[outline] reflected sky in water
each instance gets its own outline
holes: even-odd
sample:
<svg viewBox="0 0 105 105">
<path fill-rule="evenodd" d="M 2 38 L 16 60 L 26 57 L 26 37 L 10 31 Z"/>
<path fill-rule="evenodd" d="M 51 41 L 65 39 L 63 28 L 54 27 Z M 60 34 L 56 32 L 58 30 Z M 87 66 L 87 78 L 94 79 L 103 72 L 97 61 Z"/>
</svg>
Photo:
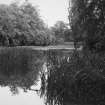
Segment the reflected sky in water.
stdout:
<svg viewBox="0 0 105 105">
<path fill-rule="evenodd" d="M 19 89 L 19 94 L 15 95 L 12 95 L 12 94 L 9 89 L 10 88 L 6 87 L 1 88 L 0 86 L 0 96 L 2 99 L 1 101 L 2 105 L 45 105 L 44 102 L 44 100 L 37 95 L 36 92 L 30 91 L 29 91 L 26 93 L 23 92 L 23 90 Z M 62 51 L 64 50 L 60 51 L 54 51 L 56 50 L 52 51 L 51 51 L 44 54 L 43 55 L 40 59 L 40 57 L 38 57 L 38 53 L 40 54 L 38 51 L 34 52 L 36 55 L 38 60 L 39 58 L 42 62 L 44 58 L 43 56 L 47 56 L 46 57 L 47 60 L 50 56 L 52 60 L 53 60 L 56 58 L 59 59 L 63 58 L 62 59 L 68 56 L 69 56 L 70 50 L 68 51 Z M 36 87 L 33 88 L 38 89 L 40 88 L 40 80 L 38 84 Z M 46 67 L 47 66 L 43 65 L 43 68 L 46 69 Z M 45 63 L 42 64 L 46 64 L 46 61 L 46 60 L 44 60 Z M 52 59 L 53 56 L 54 58 L 54 59 Z M 37 61 L 36 59 L 35 62 Z"/>
<path fill-rule="evenodd" d="M 3 98 L 0 100 L 1 102 L 0 101 L 1 105 L 44 105 L 44 103 L 43 99 L 39 99 L 41 98 L 36 94 L 35 93 L 35 92 L 30 91 L 26 93 L 22 92 L 24 91 L 19 91 L 21 92 L 17 95 L 12 95 L 10 91 L 9 92 L 9 88 L 0 88 L 0 98 Z"/>
<path fill-rule="evenodd" d="M 13 95 L 9 89 L 8 87 L 3 87 L 1 88 L 0 86 L 0 98 L 2 98 L 1 102 L 2 104 L 3 105 L 45 105 L 44 102 L 45 101 L 41 98 L 39 98 L 41 97 L 37 95 L 36 92 L 33 91 L 29 91 L 25 93 L 25 92 L 22 91 L 24 90 L 19 89 L 19 94 Z M 40 79 L 38 83 L 37 84 L 39 85 L 35 86 L 32 86 L 32 89 L 40 89 Z"/>
</svg>

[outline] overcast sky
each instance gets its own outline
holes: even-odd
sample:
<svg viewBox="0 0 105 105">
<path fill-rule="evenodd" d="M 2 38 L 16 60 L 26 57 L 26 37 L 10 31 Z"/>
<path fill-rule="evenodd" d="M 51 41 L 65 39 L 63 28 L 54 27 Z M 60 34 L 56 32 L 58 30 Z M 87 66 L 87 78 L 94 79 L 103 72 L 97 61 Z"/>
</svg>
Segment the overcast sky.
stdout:
<svg viewBox="0 0 105 105">
<path fill-rule="evenodd" d="M 44 20 L 48 25 L 49 26 L 50 26 L 54 25 L 56 21 L 61 20 L 65 22 L 68 22 L 68 18 L 67 20 L 68 14 L 68 10 L 67 12 L 68 4 L 68 0 L 28 0 L 31 2 L 35 5 L 38 5 L 40 10 L 40 14 Z M 0 104 L 3 105 L 44 105 L 43 100 L 32 92 L 29 92 L 28 94 L 21 92 L 19 95 L 15 96 L 11 96 L 10 91 L 9 93 L 8 88 L 0 88 L 0 98 L 1 98 L 0 102 L 1 100 Z M 0 4 L 4 3 L 8 4 L 12 1 L 14 0 L 0 0 Z"/>
<path fill-rule="evenodd" d="M 65 22 L 68 22 L 68 9 L 67 11 L 68 7 L 68 1 L 70 0 L 27 0 L 30 2 L 35 5 L 38 5 L 40 10 L 40 14 L 44 20 L 48 25 L 49 26 L 50 26 L 54 25 L 56 21 L 61 20 Z M 7 4 L 11 2 L 11 1 L 15 1 L 13 0 L 0 0 L 0 3 L 7 3 Z"/>
</svg>

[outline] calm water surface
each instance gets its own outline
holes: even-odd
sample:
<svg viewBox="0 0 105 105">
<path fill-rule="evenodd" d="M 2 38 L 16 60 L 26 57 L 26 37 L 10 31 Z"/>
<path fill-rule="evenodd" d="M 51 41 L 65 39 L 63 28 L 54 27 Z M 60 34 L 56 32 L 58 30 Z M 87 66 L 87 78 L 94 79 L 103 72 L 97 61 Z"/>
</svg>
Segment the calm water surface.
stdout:
<svg viewBox="0 0 105 105">
<path fill-rule="evenodd" d="M 29 91 L 26 93 L 23 92 L 23 90 L 19 89 L 19 94 L 17 95 L 12 95 L 12 93 L 10 92 L 8 87 L 3 87 L 1 88 L 0 86 L 0 95 L 1 101 L 0 103 L 3 105 L 44 105 L 44 100 L 34 92 L 33 91 Z M 64 58 L 66 58 L 68 61 L 71 53 L 71 50 L 55 50 L 45 51 L 47 52 L 43 51 L 35 51 L 34 49 L 34 51 L 30 51 L 29 55 L 32 55 L 32 52 L 35 54 L 35 59 L 31 59 L 33 60 L 32 62 L 41 62 L 41 64 L 41 66 L 40 63 L 38 63 L 41 67 L 42 66 L 41 68 L 44 68 L 41 70 L 47 70 L 46 66 L 46 62 L 49 62 L 50 64 L 50 60 L 53 60 L 54 63 L 54 60 L 58 59 L 60 60 Z M 40 89 L 40 81 L 39 81 L 37 86 L 33 86 L 33 88 L 38 89 Z M 19 48 L 17 51 L 14 52 L 17 53 L 19 52 Z M 0 54 L 4 51 L 5 53 L 5 50 L 4 50 L 0 52 Z M 33 57 L 31 56 L 25 56 L 28 57 Z M 41 54 L 39 53 L 41 52 Z M 29 60 L 31 60 L 30 58 Z"/>
</svg>

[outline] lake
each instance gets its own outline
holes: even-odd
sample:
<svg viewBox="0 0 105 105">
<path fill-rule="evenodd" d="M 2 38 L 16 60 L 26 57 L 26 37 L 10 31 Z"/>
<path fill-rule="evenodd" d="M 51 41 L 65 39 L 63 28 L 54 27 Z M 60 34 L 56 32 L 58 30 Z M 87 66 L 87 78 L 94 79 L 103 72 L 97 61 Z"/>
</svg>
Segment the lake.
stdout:
<svg viewBox="0 0 105 105">
<path fill-rule="evenodd" d="M 50 68 L 53 62 L 53 65 L 57 65 L 58 66 L 61 60 L 66 59 L 68 62 L 70 58 L 70 56 L 72 53 L 72 48 L 66 49 L 67 48 L 61 49 L 63 48 L 56 49 L 58 48 L 54 49 L 53 46 L 50 50 L 45 48 L 45 50 L 42 48 L 24 47 L 17 47 L 15 48 L 1 48 L 0 51 L 0 87 L 1 85 L 0 92 L 0 96 L 2 99 L 1 101 L 2 105 L 40 105 L 44 105 L 44 99 L 37 95 L 35 91 L 32 91 L 32 89 L 37 89 L 39 90 L 41 85 L 40 84 L 40 76 L 43 71 L 46 72 L 47 70 L 47 64 L 48 64 Z M 15 91 L 19 94 L 14 95 Z M 26 91 L 27 89 L 27 92 L 23 92 Z M 57 61 L 58 63 L 58 64 L 56 63 Z M 9 88 L 10 87 L 11 87 L 13 88 Z M 37 86 L 36 84 L 37 82 Z M 12 86 L 13 84 L 13 87 Z M 19 90 L 16 90 L 17 89 Z"/>
</svg>

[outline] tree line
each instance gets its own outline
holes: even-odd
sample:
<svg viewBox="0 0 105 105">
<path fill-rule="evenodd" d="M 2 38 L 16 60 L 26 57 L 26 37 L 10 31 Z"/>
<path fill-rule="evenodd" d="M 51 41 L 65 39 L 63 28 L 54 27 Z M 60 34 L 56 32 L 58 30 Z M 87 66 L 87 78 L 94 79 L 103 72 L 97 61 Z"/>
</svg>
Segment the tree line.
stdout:
<svg viewBox="0 0 105 105">
<path fill-rule="evenodd" d="M 30 3 L 27 1 L 26 1 L 21 4 L 18 2 L 14 2 L 9 5 L 1 4 L 0 7 L 0 46 L 41 46 L 52 45 L 60 43 L 62 43 L 66 40 L 69 40 L 69 32 L 70 34 L 69 28 L 68 28 L 66 23 L 62 21 L 58 21 L 54 26 L 49 28 L 44 22 L 41 17 L 39 13 L 39 12 L 38 8 L 34 6 Z"/>
</svg>

